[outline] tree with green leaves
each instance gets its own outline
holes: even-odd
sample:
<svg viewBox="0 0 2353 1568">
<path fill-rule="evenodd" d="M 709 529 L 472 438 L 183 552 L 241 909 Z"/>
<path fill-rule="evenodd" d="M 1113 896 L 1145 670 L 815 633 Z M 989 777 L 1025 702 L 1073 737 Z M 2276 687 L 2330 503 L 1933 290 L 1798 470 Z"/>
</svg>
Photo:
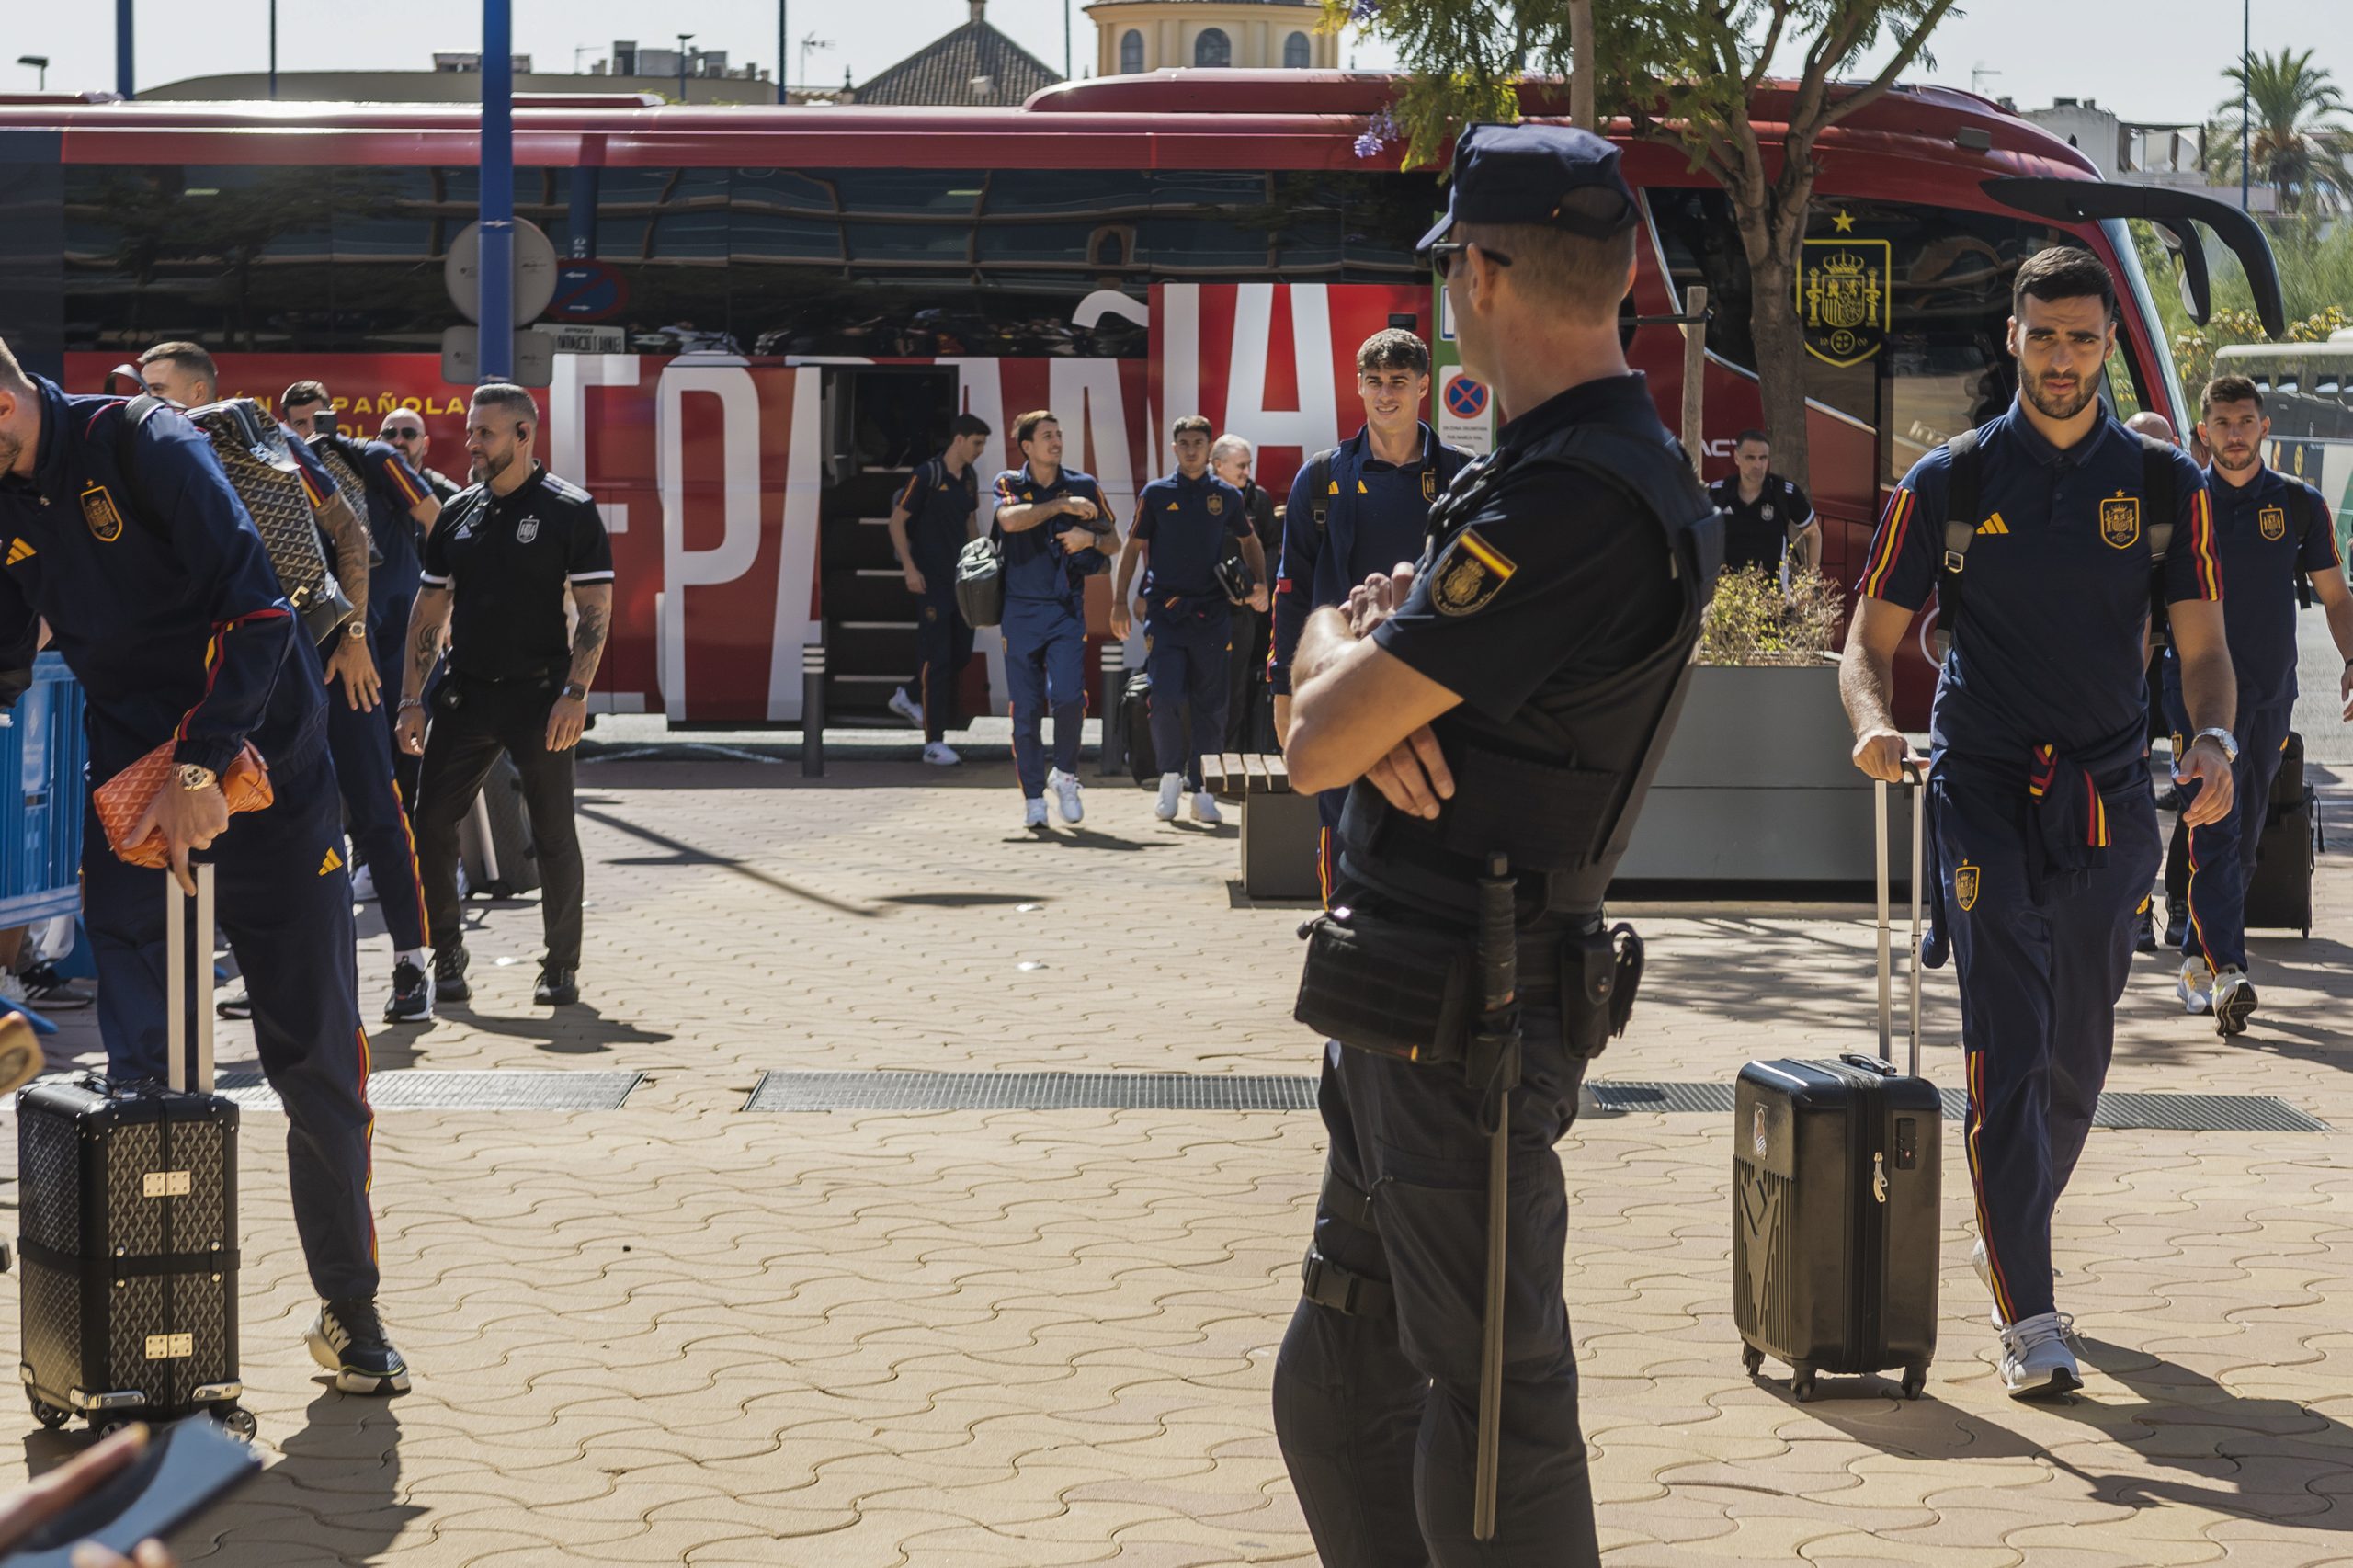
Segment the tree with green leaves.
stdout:
<svg viewBox="0 0 2353 1568">
<path fill-rule="evenodd" d="M 2353 133 L 2341 117 L 2350 106 L 2326 69 L 2313 66 L 2313 50 L 2297 51 L 2284 48 L 2275 56 L 2257 54 L 2222 72 L 2234 88 L 2208 131 L 2210 177 L 2217 185 L 2239 184 L 2243 131 L 2252 181 L 2274 191 L 2280 214 L 2294 215 L 2310 207 L 2332 214 L 2353 203 L 2353 176 L 2345 160 L 2353 150 Z"/>
<path fill-rule="evenodd" d="M 1368 133 L 1368 144 L 1399 140 L 1407 165 L 1437 164 L 1461 125 L 1518 119 L 1522 83 L 1545 78 L 1570 80 L 1574 107 L 1586 86 L 1613 133 L 1678 148 L 1727 190 L 1752 278 L 1752 325 L 1765 415 L 1778 462 L 1802 475 L 1806 464 L 1805 346 L 1796 291 L 1810 204 L 1821 170 L 1819 141 L 1825 130 L 1876 102 L 1914 65 L 1955 0 L 1324 0 L 1328 25 L 1361 24 L 1396 49 L 1406 74 L 1393 103 Z M 1840 79 L 1883 42 L 1890 47 L 1882 66 L 1866 81 Z M 1801 57 L 1794 78 L 1775 87 L 1768 73 L 1785 48 Z M 1763 93 L 1774 96 L 1769 125 L 1753 120 L 1750 108 Z"/>
</svg>

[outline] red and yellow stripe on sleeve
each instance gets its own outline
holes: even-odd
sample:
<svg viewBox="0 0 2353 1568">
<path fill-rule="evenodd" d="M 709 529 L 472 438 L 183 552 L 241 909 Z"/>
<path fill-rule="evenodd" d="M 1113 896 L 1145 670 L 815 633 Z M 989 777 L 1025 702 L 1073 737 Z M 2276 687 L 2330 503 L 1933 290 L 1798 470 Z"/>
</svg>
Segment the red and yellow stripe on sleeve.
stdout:
<svg viewBox="0 0 2353 1568">
<path fill-rule="evenodd" d="M 2223 598 L 2222 580 L 2214 541 L 2214 529 L 2211 494 L 2201 485 L 2193 493 L 2189 523 L 2189 545 L 2200 598 L 2218 602 Z"/>
<path fill-rule="evenodd" d="M 214 624 L 207 647 L 204 693 L 184 715 L 175 733 L 175 741 L 188 740 L 189 724 L 211 695 L 221 669 L 228 634 L 238 627 L 249 624 L 289 618 L 290 611 L 282 606 L 273 605 Z"/>
<path fill-rule="evenodd" d="M 327 502 L 335 493 L 320 480 L 308 466 L 298 462 L 295 466 L 308 502 L 313 511 L 323 510 Z"/>
<path fill-rule="evenodd" d="M 404 462 L 391 461 L 384 465 L 397 492 L 407 506 L 413 506 L 424 500 L 430 492 Z"/>
<path fill-rule="evenodd" d="M 1868 566 L 1859 585 L 1859 593 L 1864 597 L 1884 598 L 1886 584 L 1901 556 L 1914 511 L 1915 497 L 1911 489 L 1899 487 L 1890 495 L 1876 531 L 1870 552 Z"/>
</svg>

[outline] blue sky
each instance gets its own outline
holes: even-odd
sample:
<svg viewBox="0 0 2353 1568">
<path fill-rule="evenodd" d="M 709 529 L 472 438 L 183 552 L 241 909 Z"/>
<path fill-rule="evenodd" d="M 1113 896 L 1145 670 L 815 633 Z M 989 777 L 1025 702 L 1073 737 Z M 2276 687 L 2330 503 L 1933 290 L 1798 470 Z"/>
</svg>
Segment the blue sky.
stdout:
<svg viewBox="0 0 2353 1568">
<path fill-rule="evenodd" d="M 2057 96 L 2089 97 L 2133 119 L 2193 121 L 2205 116 L 2222 94 L 2217 68 L 2239 50 L 2240 8 L 2227 0 L 1967 0 L 1965 16 L 1948 21 L 1936 37 L 1928 79 L 1967 86 L 1979 65 L 2000 73 L 1977 78 L 1985 91 L 2035 108 Z M 515 0 L 517 45 L 545 70 L 604 57 L 616 36 L 666 43 L 658 29 L 689 17 L 699 44 L 772 66 L 778 36 L 776 0 L 698 0 L 690 6 L 660 7 L 642 0 Z M 426 68 L 434 51 L 478 48 L 480 0 L 403 0 L 370 6 L 280 0 L 280 69 Z M 815 32 L 830 45 L 808 54 L 811 80 L 837 83 L 846 64 L 859 79 L 878 73 L 920 42 L 963 22 L 970 0 L 869 0 L 854 5 L 789 0 L 795 39 Z M 267 0 L 208 0 L 201 6 L 139 0 L 142 83 L 265 66 Z M 8 0 L 8 61 L 20 52 L 50 55 L 51 87 L 111 87 L 114 72 L 110 0 L 54 4 Z M 2256 48 L 2312 47 L 2353 93 L 2353 28 L 2346 26 L 2347 0 L 2251 0 Z M 1062 64 L 1065 0 L 988 0 L 988 18 L 1058 70 Z M 1071 0 L 1075 60 L 1084 73 L 1092 58 L 1093 26 Z M 1389 63 L 1377 43 L 1350 44 L 1360 67 Z M 33 85 L 31 70 L 0 63 L 0 81 L 20 89 Z"/>
</svg>

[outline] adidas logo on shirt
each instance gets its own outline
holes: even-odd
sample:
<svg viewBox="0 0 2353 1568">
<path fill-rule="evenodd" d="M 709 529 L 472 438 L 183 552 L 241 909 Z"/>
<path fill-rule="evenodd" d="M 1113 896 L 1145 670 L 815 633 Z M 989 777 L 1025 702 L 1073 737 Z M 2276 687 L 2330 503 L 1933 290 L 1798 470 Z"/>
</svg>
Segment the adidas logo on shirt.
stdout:
<svg viewBox="0 0 2353 1568">
<path fill-rule="evenodd" d="M 2007 535 L 2010 531 L 2006 524 L 1997 512 L 1980 524 L 1974 531 L 1977 536 L 2000 535 Z"/>
<path fill-rule="evenodd" d="M 343 859 L 338 850 L 331 847 L 327 852 L 317 874 L 322 877 L 328 875 L 344 866 Z"/>
</svg>

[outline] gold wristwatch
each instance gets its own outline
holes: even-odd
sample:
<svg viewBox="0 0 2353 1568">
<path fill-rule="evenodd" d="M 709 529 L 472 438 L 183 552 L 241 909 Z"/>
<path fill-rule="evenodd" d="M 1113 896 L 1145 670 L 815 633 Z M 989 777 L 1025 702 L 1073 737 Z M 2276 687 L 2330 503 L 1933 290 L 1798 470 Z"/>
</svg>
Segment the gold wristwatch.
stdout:
<svg viewBox="0 0 2353 1568">
<path fill-rule="evenodd" d="M 199 792 L 214 787 L 218 781 L 217 775 L 211 770 L 199 765 L 181 764 L 176 767 L 176 777 L 181 788 L 188 792 Z"/>
</svg>

